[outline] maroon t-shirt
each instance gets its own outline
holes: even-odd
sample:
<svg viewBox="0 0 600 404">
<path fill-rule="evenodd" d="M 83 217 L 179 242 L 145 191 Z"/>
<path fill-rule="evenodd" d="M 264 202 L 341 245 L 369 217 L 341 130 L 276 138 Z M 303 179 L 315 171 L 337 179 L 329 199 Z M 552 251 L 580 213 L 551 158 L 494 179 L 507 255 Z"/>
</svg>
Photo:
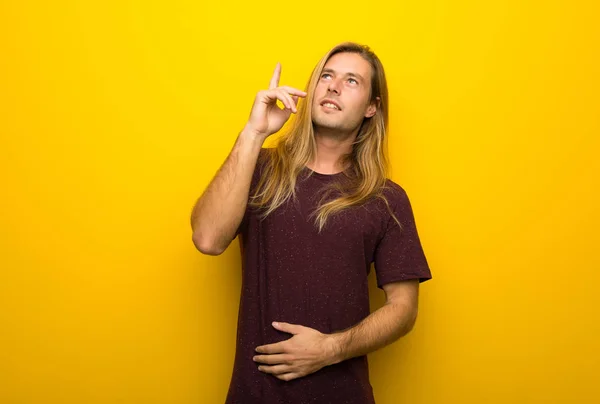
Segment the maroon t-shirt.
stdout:
<svg viewBox="0 0 600 404">
<path fill-rule="evenodd" d="M 391 282 L 417 278 L 422 282 L 431 278 L 430 270 L 419 239 L 410 203 L 406 193 L 400 186 L 390 180 L 385 194 L 403 229 L 399 228 L 381 199 L 374 199 L 363 206 L 350 209 L 331 217 L 320 235 L 309 215 L 317 206 L 322 188 L 331 181 L 342 180 L 343 173 L 328 175 L 316 173 L 305 167 L 297 181 L 297 200 L 291 199 L 262 221 L 256 212 L 248 207 L 238 230 L 242 255 L 242 287 L 238 321 L 236 353 L 226 404 L 362 404 L 375 403 L 369 378 L 367 356 L 356 357 L 324 368 L 312 374 L 288 382 L 257 370 L 258 364 L 252 360 L 256 347 L 289 339 L 293 335 L 276 330 L 270 323 L 278 321 L 307 326 L 324 333 L 330 333 L 354 326 L 370 314 L 368 287 L 368 275 L 373 262 L 379 287 Z M 268 150 L 263 148 L 253 176 L 251 192 L 257 184 Z"/>
</svg>

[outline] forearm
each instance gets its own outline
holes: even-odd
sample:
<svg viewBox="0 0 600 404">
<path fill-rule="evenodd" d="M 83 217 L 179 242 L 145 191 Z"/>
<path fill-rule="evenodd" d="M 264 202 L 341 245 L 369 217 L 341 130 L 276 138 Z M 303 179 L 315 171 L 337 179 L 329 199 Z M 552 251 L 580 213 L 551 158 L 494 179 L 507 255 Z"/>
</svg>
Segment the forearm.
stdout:
<svg viewBox="0 0 600 404">
<path fill-rule="evenodd" d="M 416 320 L 417 310 L 406 304 L 393 302 L 389 302 L 384 305 L 372 313 L 354 327 L 338 332 L 329 335 L 333 338 L 334 354 L 333 363 L 337 363 L 350 358 L 367 354 L 383 347 L 393 342 L 408 333 L 412 328 Z"/>
<path fill-rule="evenodd" d="M 252 176 L 264 139 L 252 133 L 245 128 L 239 135 L 229 155 L 194 207 L 191 219 L 194 243 L 200 251 L 211 254 L 220 254 L 228 245 L 234 237 L 237 229 L 243 218 L 247 203 Z"/>
</svg>

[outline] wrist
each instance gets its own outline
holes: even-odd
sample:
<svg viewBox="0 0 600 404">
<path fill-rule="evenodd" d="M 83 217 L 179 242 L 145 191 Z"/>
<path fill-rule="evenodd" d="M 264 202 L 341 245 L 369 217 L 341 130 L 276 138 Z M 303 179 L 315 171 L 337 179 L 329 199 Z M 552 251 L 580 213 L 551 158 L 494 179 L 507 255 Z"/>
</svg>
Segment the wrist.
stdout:
<svg viewBox="0 0 600 404">
<path fill-rule="evenodd" d="M 266 139 L 269 136 L 266 134 L 264 134 L 257 130 L 252 126 L 250 122 L 247 122 L 242 131 L 241 134 L 242 135 L 262 144 Z"/>
<path fill-rule="evenodd" d="M 343 361 L 345 359 L 344 355 L 342 334 L 339 333 L 327 334 L 328 344 L 328 356 L 330 364 L 336 364 Z"/>
<path fill-rule="evenodd" d="M 245 145 L 253 149 L 259 149 L 263 146 L 266 136 L 262 135 L 254 130 L 253 128 L 248 125 L 246 125 L 240 133 L 239 136 L 239 141 Z"/>
</svg>

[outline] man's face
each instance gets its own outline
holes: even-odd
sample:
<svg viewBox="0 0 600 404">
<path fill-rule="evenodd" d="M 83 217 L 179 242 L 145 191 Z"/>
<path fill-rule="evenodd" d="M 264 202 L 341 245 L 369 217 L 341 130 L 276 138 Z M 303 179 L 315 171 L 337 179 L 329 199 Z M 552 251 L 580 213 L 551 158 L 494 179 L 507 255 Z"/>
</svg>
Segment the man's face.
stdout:
<svg viewBox="0 0 600 404">
<path fill-rule="evenodd" d="M 373 116 L 376 111 L 375 105 L 370 105 L 370 98 L 372 69 L 369 63 L 358 54 L 354 53 L 338 53 L 331 57 L 325 65 L 315 90 L 312 106 L 312 120 L 317 130 L 320 128 L 345 132 L 353 131 L 361 124 L 364 118 Z"/>
</svg>

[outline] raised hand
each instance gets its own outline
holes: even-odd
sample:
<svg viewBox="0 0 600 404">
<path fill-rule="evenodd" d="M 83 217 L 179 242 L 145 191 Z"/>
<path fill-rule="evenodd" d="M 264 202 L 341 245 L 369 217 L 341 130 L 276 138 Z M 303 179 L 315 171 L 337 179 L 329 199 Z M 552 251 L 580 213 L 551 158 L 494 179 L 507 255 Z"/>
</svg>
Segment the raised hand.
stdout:
<svg viewBox="0 0 600 404">
<path fill-rule="evenodd" d="M 291 113 L 297 113 L 297 105 L 299 97 L 305 97 L 308 93 L 288 86 L 279 86 L 279 82 L 281 73 L 281 64 L 277 62 L 268 90 L 262 90 L 258 92 L 251 111 L 249 120 L 246 126 L 257 134 L 266 137 L 280 130 L 289 118 Z M 277 106 L 277 100 L 283 102 L 284 108 L 282 109 Z"/>
</svg>

